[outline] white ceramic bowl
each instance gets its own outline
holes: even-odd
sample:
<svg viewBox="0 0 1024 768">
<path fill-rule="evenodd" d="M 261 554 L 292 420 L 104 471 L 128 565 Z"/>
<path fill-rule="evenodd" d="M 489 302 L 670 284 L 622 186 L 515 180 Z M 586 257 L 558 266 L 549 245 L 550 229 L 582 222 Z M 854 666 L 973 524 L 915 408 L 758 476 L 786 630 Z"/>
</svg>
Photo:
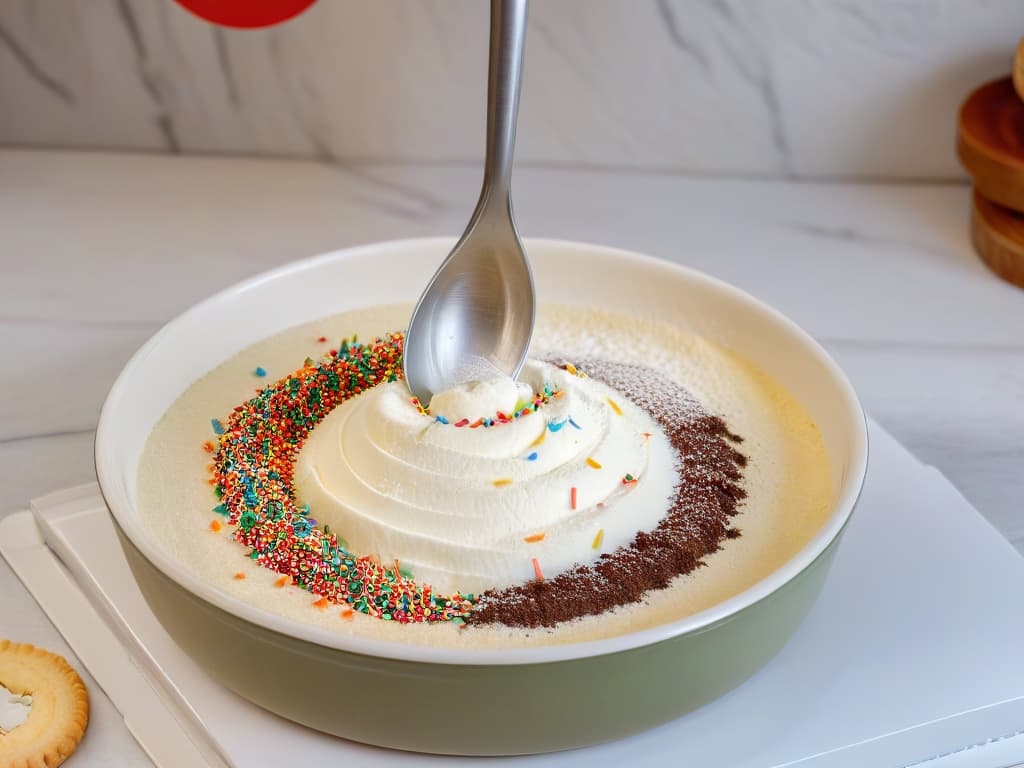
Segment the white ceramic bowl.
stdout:
<svg viewBox="0 0 1024 768">
<path fill-rule="evenodd" d="M 742 355 L 778 380 L 802 403 L 820 429 L 831 463 L 834 505 L 824 525 L 790 561 L 742 593 L 685 619 L 611 638 L 562 646 L 476 651 L 414 646 L 336 634 L 255 608 L 196 578 L 158 546 L 141 522 L 136 506 L 136 475 L 146 438 L 159 418 L 192 382 L 243 348 L 287 328 L 346 310 L 416 298 L 454 239 L 422 239 L 375 244 L 322 255 L 257 276 L 204 301 L 165 326 L 134 355 L 113 386 L 102 411 L 96 438 L 97 474 L 129 562 L 150 607 L 176 641 L 216 678 L 246 697 L 286 717 L 354 740 L 405 749 L 460 754 L 508 754 L 563 749 L 615 738 L 669 720 L 729 690 L 763 665 L 783 645 L 812 605 L 860 491 L 868 459 L 864 413 L 846 377 L 818 344 L 783 315 L 723 282 L 661 260 L 605 247 L 544 240 L 528 241 L 540 301 L 590 305 L 657 316 L 690 329 Z"/>
</svg>

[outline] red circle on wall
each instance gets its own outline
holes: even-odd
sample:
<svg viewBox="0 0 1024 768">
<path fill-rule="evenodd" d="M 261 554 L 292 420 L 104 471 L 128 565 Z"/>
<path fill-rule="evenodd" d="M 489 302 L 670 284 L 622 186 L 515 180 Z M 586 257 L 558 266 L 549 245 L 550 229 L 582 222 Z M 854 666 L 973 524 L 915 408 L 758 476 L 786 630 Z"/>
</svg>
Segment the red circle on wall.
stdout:
<svg viewBox="0 0 1024 768">
<path fill-rule="evenodd" d="M 267 27 L 287 21 L 309 8 L 317 0 L 175 0 L 182 6 L 197 16 L 209 22 L 222 26 L 246 29 Z"/>
</svg>

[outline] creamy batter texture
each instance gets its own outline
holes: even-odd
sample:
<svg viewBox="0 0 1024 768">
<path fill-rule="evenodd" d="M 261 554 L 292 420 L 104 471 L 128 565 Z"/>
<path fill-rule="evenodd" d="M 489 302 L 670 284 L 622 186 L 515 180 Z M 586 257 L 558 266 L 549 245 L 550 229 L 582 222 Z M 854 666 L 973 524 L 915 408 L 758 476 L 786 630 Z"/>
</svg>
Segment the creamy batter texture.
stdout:
<svg viewBox="0 0 1024 768">
<path fill-rule="evenodd" d="M 676 328 L 637 317 L 564 306 L 541 307 L 531 357 L 603 358 L 649 366 L 683 386 L 744 439 L 741 450 L 750 459 L 741 484 L 748 495 L 733 523 L 743 532 L 704 560 L 708 566 L 676 578 L 668 588 L 649 592 L 643 601 L 550 628 L 516 629 L 502 626 L 400 625 L 359 614 L 341 619 L 338 606 L 314 608 L 315 596 L 295 586 L 277 587 L 279 575 L 252 562 L 226 529 L 218 534 L 208 529 L 215 498 L 207 481 L 210 456 L 200 446 L 212 437 L 211 418 L 223 419 L 261 385 L 291 373 L 306 356 L 319 357 L 328 350 L 320 338 L 335 340 L 357 334 L 364 340 L 404 327 L 411 309 L 404 305 L 351 312 L 289 330 L 248 348 L 195 383 L 160 420 L 147 443 L 138 475 L 139 508 L 144 522 L 165 549 L 203 579 L 237 597 L 272 612 L 337 631 L 413 643 L 476 647 L 508 647 L 598 639 L 685 617 L 742 591 L 788 560 L 809 540 L 827 516 L 832 499 L 829 466 L 819 433 L 799 404 L 772 380 L 728 351 Z M 547 460 L 551 467 L 521 458 L 545 422 L 534 414 L 506 426 L 508 447 L 474 468 L 448 466 L 456 488 L 474 495 L 463 549 L 432 534 L 437 518 L 458 509 L 462 493 L 417 482 L 395 508 L 380 507 L 379 496 L 393 491 L 402 446 L 396 435 L 403 419 L 412 419 L 402 382 L 379 386 L 336 408 L 309 436 L 295 469 L 299 504 L 308 503 L 320 523 L 329 522 L 330 502 L 352 488 L 361 525 L 352 526 L 352 550 L 358 552 L 360 540 L 417 553 L 412 569 L 443 585 L 468 591 L 530 578 L 529 557 L 539 552 L 556 572 L 597 553 L 584 545 L 565 546 L 566 541 L 589 542 L 593 529 L 607 532 L 600 552 L 626 542 L 637 530 L 650 530 L 662 514 L 674 478 L 663 437 L 628 400 L 614 403 L 629 414 L 626 423 L 608 419 L 606 398 L 615 394 L 596 381 L 573 393 L 580 424 Z M 609 489 L 581 482 L 595 498 L 578 500 L 591 515 L 567 515 L 566 476 L 552 484 L 545 471 L 576 472 L 586 457 L 615 467 L 609 478 L 642 462 L 645 476 L 634 492 L 604 505 Z M 479 515 L 480 501 L 522 484 L 518 503 L 510 492 L 507 516 L 496 526 Z M 521 378 L 532 387 L 569 374 L 541 363 L 532 363 Z M 481 431 L 447 429 L 431 432 L 439 442 L 473 440 Z M 580 534 L 525 543 L 531 531 L 560 532 L 560 525 Z M 443 407 L 454 415 L 471 400 L 457 395 Z M 571 409 L 552 399 L 550 418 L 568 417 Z M 526 481 L 536 482 L 537 500 L 550 495 L 549 504 L 531 504 Z M 428 462 L 431 457 L 410 455 L 399 463 Z M 493 486 L 506 477 L 517 480 L 506 489 Z"/>
</svg>

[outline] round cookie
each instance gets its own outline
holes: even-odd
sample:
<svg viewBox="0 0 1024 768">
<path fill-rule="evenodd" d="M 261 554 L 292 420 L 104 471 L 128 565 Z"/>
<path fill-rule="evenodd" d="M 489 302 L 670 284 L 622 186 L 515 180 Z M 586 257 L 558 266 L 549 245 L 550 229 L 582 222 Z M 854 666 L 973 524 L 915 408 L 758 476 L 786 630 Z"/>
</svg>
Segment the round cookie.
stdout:
<svg viewBox="0 0 1024 768">
<path fill-rule="evenodd" d="M 0 638 L 0 683 L 13 693 L 32 696 L 32 707 L 27 719 L 9 732 L 0 732 L 0 768 L 55 768 L 74 752 L 82 738 L 88 721 L 89 705 L 87 690 L 79 676 L 64 658 L 28 644 L 19 644 Z"/>
</svg>

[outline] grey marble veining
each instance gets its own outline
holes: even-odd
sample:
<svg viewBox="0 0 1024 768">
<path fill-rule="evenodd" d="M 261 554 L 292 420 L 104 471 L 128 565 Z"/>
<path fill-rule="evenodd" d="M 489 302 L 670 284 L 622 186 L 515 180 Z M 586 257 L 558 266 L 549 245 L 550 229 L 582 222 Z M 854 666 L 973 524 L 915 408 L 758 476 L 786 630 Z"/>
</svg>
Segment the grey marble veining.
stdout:
<svg viewBox="0 0 1024 768">
<path fill-rule="evenodd" d="M 973 85 L 1008 71 L 1011 52 L 1024 30 L 1024 5 L 1017 0 L 907 0 L 898 3 L 869 0 L 543 0 L 532 7 L 520 128 L 519 159 L 534 166 L 585 167 L 800 177 L 950 178 L 962 175 L 951 149 L 956 106 Z M 322 0 L 297 19 L 270 30 L 227 30 L 204 23 L 168 0 L 100 0 L 80 4 L 59 0 L 3 0 L 0 4 L 0 144 L 116 148 L 165 152 L 287 155 L 354 165 L 384 161 L 472 164 L 482 155 L 483 102 L 486 72 L 486 4 L 475 0 L 433 0 L 429 2 Z"/>
</svg>

